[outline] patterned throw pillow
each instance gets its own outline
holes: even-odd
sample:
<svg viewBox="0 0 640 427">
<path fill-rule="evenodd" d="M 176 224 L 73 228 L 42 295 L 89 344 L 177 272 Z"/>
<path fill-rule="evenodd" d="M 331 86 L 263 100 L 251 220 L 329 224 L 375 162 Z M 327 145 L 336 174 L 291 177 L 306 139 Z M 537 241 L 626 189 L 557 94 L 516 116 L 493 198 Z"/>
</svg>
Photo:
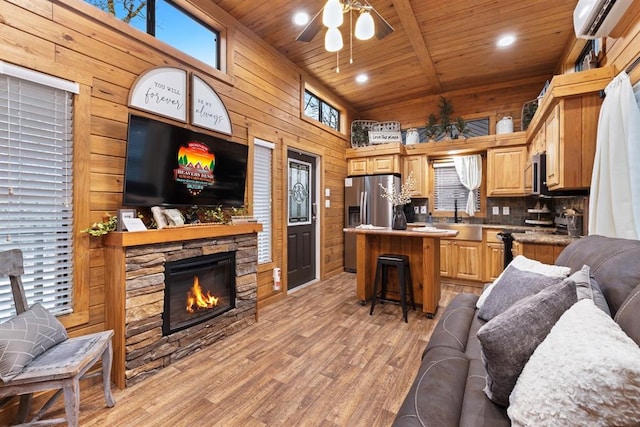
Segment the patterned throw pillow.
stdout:
<svg viewBox="0 0 640 427">
<path fill-rule="evenodd" d="M 23 370 L 31 361 L 51 347 L 67 339 L 68 335 L 63 325 L 50 313 L 37 302 L 29 309 L 0 325 L 0 379 L 5 382 L 9 381 Z"/>
</svg>

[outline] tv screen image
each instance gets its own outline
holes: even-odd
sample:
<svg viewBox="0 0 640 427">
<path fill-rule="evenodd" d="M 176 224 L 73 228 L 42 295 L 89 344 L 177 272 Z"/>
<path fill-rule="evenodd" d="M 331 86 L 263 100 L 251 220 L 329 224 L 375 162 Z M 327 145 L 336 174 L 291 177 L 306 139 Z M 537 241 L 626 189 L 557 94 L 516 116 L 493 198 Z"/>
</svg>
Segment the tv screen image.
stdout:
<svg viewBox="0 0 640 427">
<path fill-rule="evenodd" d="M 123 206 L 159 206 L 240 207 L 244 205 L 244 201 L 248 150 L 247 146 L 152 119 L 131 114 L 129 118 L 123 199 Z"/>
</svg>

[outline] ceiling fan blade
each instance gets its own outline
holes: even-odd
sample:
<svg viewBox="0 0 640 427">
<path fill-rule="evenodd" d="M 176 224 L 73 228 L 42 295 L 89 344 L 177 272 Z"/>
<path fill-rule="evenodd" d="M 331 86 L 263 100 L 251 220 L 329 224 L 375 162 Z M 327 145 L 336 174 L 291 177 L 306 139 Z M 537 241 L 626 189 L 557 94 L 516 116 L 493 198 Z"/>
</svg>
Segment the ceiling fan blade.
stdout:
<svg viewBox="0 0 640 427">
<path fill-rule="evenodd" d="M 296 41 L 310 42 L 323 27 L 322 23 L 321 14 L 323 10 L 322 8 L 312 19 L 297 37 Z"/>
<path fill-rule="evenodd" d="M 374 20 L 375 24 L 375 36 L 380 40 L 392 33 L 395 29 L 371 6 L 371 14 Z"/>
</svg>

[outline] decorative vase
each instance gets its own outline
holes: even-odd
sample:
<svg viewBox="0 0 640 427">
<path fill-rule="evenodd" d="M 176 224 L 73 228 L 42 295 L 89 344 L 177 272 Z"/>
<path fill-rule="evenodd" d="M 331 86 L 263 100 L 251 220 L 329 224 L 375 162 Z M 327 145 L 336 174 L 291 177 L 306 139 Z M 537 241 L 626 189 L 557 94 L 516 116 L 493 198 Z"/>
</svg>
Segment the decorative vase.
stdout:
<svg viewBox="0 0 640 427">
<path fill-rule="evenodd" d="M 392 229 L 397 230 L 406 230 L 407 226 L 407 220 L 404 211 L 404 205 L 393 205 Z"/>
</svg>

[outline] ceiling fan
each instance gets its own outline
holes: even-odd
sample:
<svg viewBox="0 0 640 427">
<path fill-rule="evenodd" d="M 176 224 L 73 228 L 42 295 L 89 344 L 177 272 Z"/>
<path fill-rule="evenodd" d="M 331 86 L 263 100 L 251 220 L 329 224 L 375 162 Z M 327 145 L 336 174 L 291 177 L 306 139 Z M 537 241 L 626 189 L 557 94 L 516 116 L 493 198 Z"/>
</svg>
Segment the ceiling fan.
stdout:
<svg viewBox="0 0 640 427">
<path fill-rule="evenodd" d="M 324 26 L 329 27 L 329 25 L 323 23 L 327 12 L 336 14 L 337 7 L 341 8 L 342 14 L 349 13 L 356 11 L 360 13 L 357 21 L 372 19 L 374 35 L 380 40 L 394 31 L 393 27 L 365 0 L 361 2 L 357 0 L 328 0 L 325 5 L 313 18 L 301 32 L 296 39 L 298 41 L 310 42 Z M 356 22 L 356 34 L 358 31 L 358 22 Z M 369 15 L 370 18 L 363 18 L 364 15 Z"/>
</svg>

